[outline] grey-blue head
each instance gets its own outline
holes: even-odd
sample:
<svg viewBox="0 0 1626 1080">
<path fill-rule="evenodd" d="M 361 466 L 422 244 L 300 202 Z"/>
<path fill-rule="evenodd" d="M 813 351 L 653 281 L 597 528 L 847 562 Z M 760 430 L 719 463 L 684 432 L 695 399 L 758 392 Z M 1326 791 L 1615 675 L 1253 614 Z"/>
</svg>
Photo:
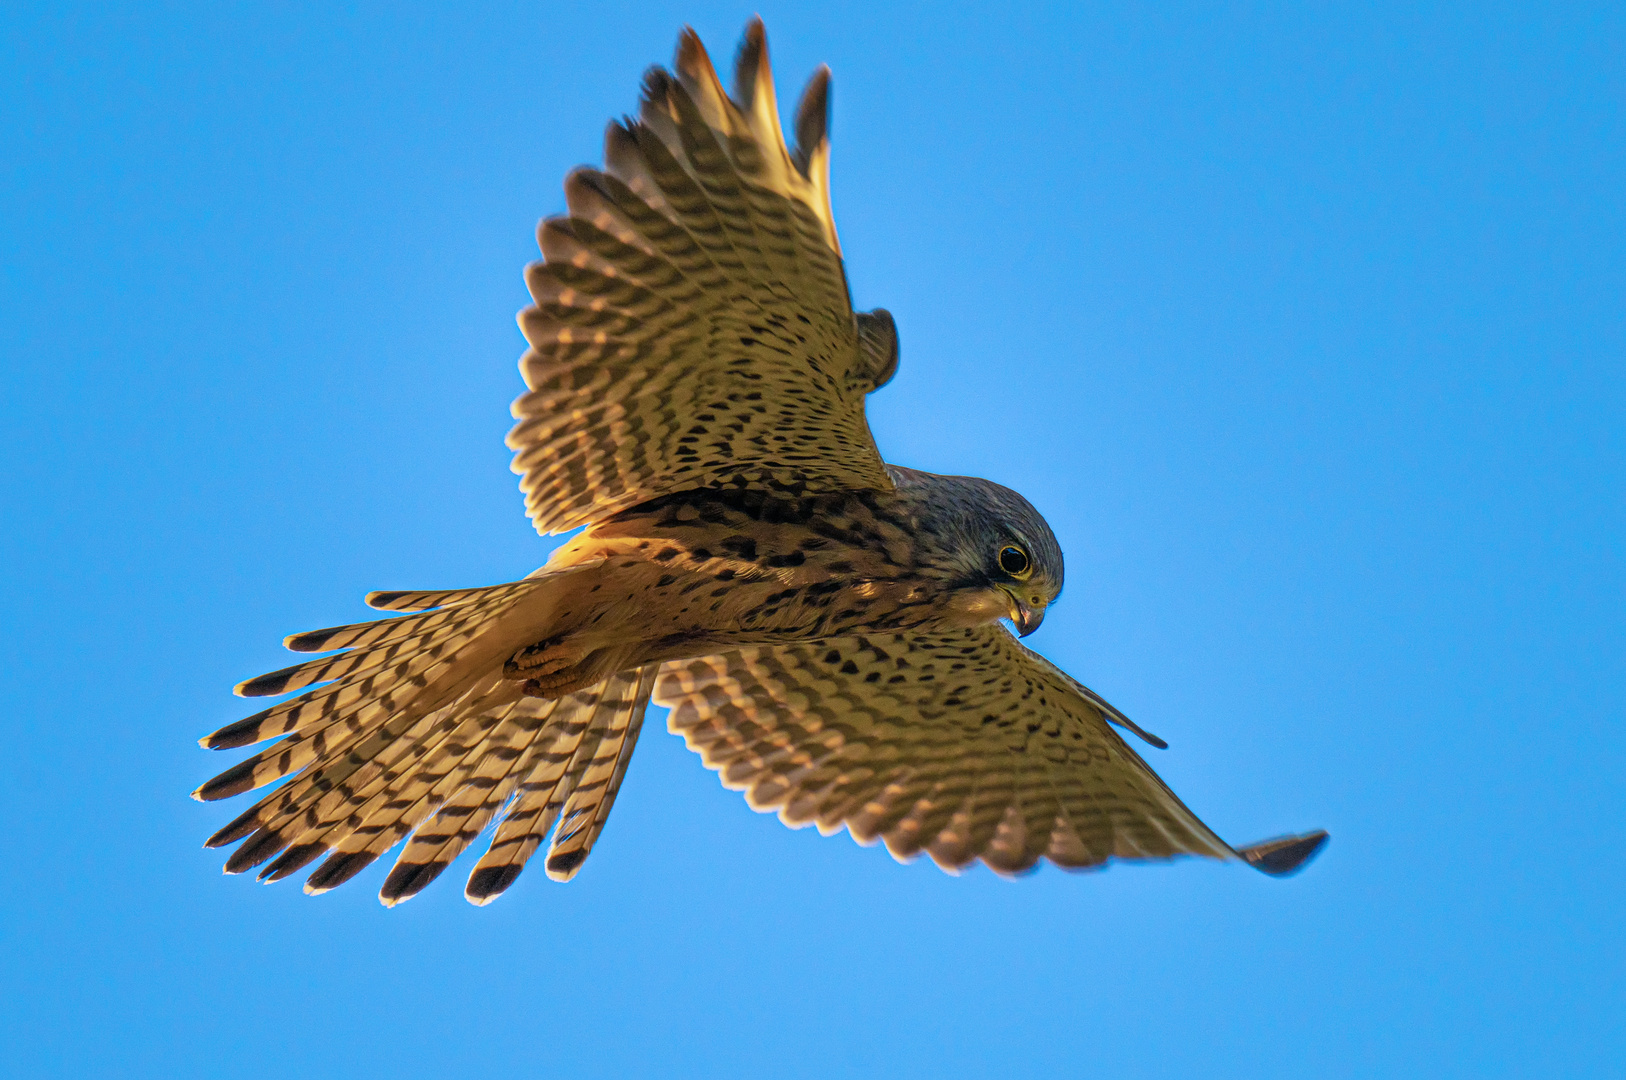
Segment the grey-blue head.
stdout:
<svg viewBox="0 0 1626 1080">
<path fill-rule="evenodd" d="M 997 617 L 1008 617 L 1022 637 L 1034 632 L 1042 622 L 1046 608 L 1060 594 L 1064 580 L 1063 554 L 1047 522 L 1023 496 L 1008 488 L 981 478 L 932 474 L 888 465 L 888 471 L 901 493 L 917 504 L 918 527 L 923 538 L 932 538 L 935 561 L 952 573 L 953 587 L 993 596 L 999 605 Z"/>
</svg>

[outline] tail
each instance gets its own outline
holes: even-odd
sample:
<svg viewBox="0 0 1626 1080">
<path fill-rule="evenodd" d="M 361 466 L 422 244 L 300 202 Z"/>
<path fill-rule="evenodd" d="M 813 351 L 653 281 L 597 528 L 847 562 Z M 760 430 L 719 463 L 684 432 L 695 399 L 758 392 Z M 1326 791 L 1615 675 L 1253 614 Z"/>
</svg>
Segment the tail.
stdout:
<svg viewBox="0 0 1626 1080">
<path fill-rule="evenodd" d="M 246 681 L 236 689 L 243 696 L 266 696 L 319 686 L 203 738 L 204 748 L 225 749 L 280 739 L 194 791 L 198 800 L 220 800 L 288 777 L 287 781 L 208 839 L 208 848 L 242 842 L 224 866 L 228 874 L 260 866 L 261 881 L 278 881 L 327 856 L 306 881 L 305 892 L 317 894 L 342 884 L 410 835 L 379 896 L 387 906 L 409 898 L 433 881 L 497 816 L 503 817 L 490 850 L 475 869 L 467 896 L 487 904 L 511 884 L 557 821 L 548 861 L 550 877 L 572 877 L 597 839 L 631 756 L 654 679 L 654 667 L 621 673 L 559 700 L 522 696 L 519 683 L 502 678 L 503 663 L 545 629 L 558 579 L 567 569 L 488 588 L 435 592 L 373 593 L 366 600 L 372 606 L 407 616 L 298 634 L 284 642 L 294 652 L 345 650 Z"/>
</svg>

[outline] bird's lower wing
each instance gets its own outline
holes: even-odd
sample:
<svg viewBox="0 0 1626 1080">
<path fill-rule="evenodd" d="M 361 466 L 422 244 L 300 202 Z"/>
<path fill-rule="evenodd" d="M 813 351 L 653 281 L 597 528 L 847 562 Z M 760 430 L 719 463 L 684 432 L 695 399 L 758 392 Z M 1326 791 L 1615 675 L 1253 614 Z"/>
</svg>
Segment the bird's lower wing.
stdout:
<svg viewBox="0 0 1626 1080">
<path fill-rule="evenodd" d="M 901 860 L 925 852 L 945 869 L 956 870 L 978 859 L 1002 874 L 1027 872 L 1043 857 L 1065 868 L 1096 867 L 1115 859 L 1152 860 L 1188 855 L 1245 860 L 1271 874 L 1291 872 L 1309 858 L 1326 837 L 1320 832 L 1236 850 L 1200 821 L 1110 727 L 1109 713 L 1086 691 L 996 625 L 940 635 L 857 637 L 803 645 L 756 648 L 663 666 L 654 700 L 671 708 L 669 726 L 757 810 L 775 810 L 789 826 L 814 824 L 827 833 L 844 827 L 863 844 L 881 840 Z"/>
</svg>

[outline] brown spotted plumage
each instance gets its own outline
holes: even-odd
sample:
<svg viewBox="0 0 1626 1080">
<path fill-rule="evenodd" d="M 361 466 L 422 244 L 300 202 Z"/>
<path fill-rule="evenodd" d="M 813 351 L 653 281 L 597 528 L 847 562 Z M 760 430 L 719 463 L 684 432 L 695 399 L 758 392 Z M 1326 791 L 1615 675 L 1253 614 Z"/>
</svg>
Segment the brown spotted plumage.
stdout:
<svg viewBox="0 0 1626 1080">
<path fill-rule="evenodd" d="M 1068 868 L 1096 867 L 1112 859 L 1163 859 L 1187 853 L 1225 859 L 1237 854 L 1192 814 L 1109 725 L 1127 723 L 1116 711 L 995 624 L 946 633 L 871 634 L 789 646 L 757 647 L 665 666 L 654 699 L 672 709 L 670 724 L 730 788 L 744 791 L 753 809 L 775 812 L 793 828 L 813 824 L 826 834 L 844 827 L 862 844 L 880 840 L 901 860 L 925 853 L 946 870 L 958 870 L 977 858 L 1003 874 L 1029 871 L 1042 857 Z"/>
<path fill-rule="evenodd" d="M 674 71 L 651 70 L 638 117 L 609 126 L 603 170 L 579 168 L 566 179 L 567 215 L 542 223 L 542 260 L 526 274 L 535 303 L 519 319 L 529 345 L 510 443 L 532 521 L 543 534 L 586 527 L 527 580 L 477 589 L 370 594 L 367 602 L 398 617 L 289 636 L 288 649 L 324 655 L 238 685 L 242 696 L 296 695 L 202 740 L 215 750 L 277 740 L 195 791 L 207 801 L 284 781 L 207 841 L 237 845 L 225 868 L 275 881 L 313 865 L 306 891 L 333 889 L 402 843 L 380 895 L 391 906 L 418 893 L 490 827 L 491 841 L 469 876 L 465 895 L 483 905 L 505 890 L 544 844 L 547 875 L 568 881 L 594 848 L 621 784 L 651 698 L 671 708 L 669 725 L 756 808 L 886 845 L 900 859 L 924 853 L 949 870 L 980 860 L 1000 873 L 1022 873 L 1043 858 L 1069 868 L 1187 855 L 1244 860 L 1273 875 L 1300 868 L 1326 839 L 1320 831 L 1235 850 L 1195 818 L 1113 728 L 1161 745 L 1090 691 L 1018 643 L 999 620 L 1031 633 L 1063 585 L 1062 554 L 1046 522 L 1020 495 L 984 480 L 928 474 L 883 464 L 865 421 L 864 398 L 896 373 L 899 337 L 887 311 L 853 312 L 829 203 L 828 71 L 816 73 L 795 115 L 793 148 L 782 136 L 760 21 L 751 23 L 738 55 L 732 96 L 724 91 L 693 32 L 682 35 Z"/>
</svg>

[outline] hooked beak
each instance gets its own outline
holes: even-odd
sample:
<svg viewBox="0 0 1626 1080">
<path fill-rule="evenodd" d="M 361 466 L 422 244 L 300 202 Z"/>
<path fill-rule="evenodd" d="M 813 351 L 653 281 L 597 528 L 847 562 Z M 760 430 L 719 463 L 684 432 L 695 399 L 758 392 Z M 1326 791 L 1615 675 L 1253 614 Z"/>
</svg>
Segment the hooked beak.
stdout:
<svg viewBox="0 0 1626 1080">
<path fill-rule="evenodd" d="M 1012 596 L 1012 612 L 1011 619 L 1019 637 L 1025 638 L 1039 628 L 1044 618 L 1045 612 L 1043 607 L 1034 608 Z"/>
</svg>

